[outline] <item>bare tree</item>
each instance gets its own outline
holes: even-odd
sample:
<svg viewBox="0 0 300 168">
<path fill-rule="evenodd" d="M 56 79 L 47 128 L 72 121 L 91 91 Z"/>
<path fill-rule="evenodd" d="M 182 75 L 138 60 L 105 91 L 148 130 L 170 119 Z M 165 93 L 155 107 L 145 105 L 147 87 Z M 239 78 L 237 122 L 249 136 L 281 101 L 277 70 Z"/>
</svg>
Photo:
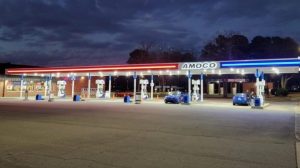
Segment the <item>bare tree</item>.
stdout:
<svg viewBox="0 0 300 168">
<path fill-rule="evenodd" d="M 143 51 L 149 52 L 151 48 L 152 49 L 155 45 L 155 42 L 151 41 L 150 42 L 148 41 L 144 41 L 140 42 L 140 44 L 141 48 L 139 49 L 145 50 Z"/>
<path fill-rule="evenodd" d="M 286 89 L 286 86 L 288 81 L 296 76 L 296 74 L 282 74 L 281 79 L 281 88 Z"/>
</svg>

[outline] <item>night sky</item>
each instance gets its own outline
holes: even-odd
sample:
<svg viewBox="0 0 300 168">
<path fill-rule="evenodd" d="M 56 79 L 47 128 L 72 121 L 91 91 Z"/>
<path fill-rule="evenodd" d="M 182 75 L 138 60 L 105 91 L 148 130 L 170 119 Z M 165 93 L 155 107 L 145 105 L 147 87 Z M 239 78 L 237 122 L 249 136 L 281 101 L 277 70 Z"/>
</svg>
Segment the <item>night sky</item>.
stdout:
<svg viewBox="0 0 300 168">
<path fill-rule="evenodd" d="M 219 32 L 238 32 L 250 38 L 257 35 L 270 36 L 289 36 L 300 42 L 300 0 L 192 0 L 0 0 L 0 62 L 9 62 L 14 63 L 47 66 L 74 65 L 119 64 L 126 63 L 130 52 L 142 42 L 152 42 L 168 47 L 187 50 L 192 49 L 200 51 L 203 45 L 214 38 Z"/>
</svg>

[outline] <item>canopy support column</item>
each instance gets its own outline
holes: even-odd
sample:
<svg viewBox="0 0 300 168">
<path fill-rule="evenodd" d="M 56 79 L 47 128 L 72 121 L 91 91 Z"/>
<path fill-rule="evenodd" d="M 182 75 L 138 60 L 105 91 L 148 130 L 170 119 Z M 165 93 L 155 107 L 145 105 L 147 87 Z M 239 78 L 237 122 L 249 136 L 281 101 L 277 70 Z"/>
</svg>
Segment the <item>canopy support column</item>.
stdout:
<svg viewBox="0 0 300 168">
<path fill-rule="evenodd" d="M 203 102 L 203 73 L 201 73 L 200 78 L 200 95 L 201 93 L 200 97 L 200 101 Z"/>
<path fill-rule="evenodd" d="M 150 82 L 151 90 L 151 100 L 153 100 L 153 97 L 154 85 L 153 79 L 154 77 L 152 73 L 151 78 L 151 84 Z"/>
<path fill-rule="evenodd" d="M 112 82 L 112 77 L 110 73 L 109 78 L 109 83 L 108 90 L 109 94 L 108 97 L 110 100 L 111 96 L 111 87 L 112 83 L 111 80 Z"/>
<path fill-rule="evenodd" d="M 133 95 L 134 93 L 133 97 L 134 101 L 136 98 L 136 89 L 137 79 L 137 75 L 135 71 L 133 76 L 134 82 L 134 86 L 133 90 L 134 88 L 134 92 Z"/>
<path fill-rule="evenodd" d="M 21 79 L 20 83 L 21 81 L 20 86 L 20 98 L 22 98 L 23 94 L 23 89 L 24 79 L 24 75 L 21 76 Z"/>
<path fill-rule="evenodd" d="M 71 97 L 73 100 L 74 94 L 75 80 L 76 79 L 75 75 L 72 75 L 71 79 L 72 81 L 72 86 Z"/>
<path fill-rule="evenodd" d="M 88 73 L 88 87 L 87 94 L 87 98 L 90 98 L 91 90 L 91 75 L 92 74 Z"/>
<path fill-rule="evenodd" d="M 188 72 L 188 95 L 189 103 L 191 100 L 191 81 L 192 75 L 190 69 Z"/>
</svg>

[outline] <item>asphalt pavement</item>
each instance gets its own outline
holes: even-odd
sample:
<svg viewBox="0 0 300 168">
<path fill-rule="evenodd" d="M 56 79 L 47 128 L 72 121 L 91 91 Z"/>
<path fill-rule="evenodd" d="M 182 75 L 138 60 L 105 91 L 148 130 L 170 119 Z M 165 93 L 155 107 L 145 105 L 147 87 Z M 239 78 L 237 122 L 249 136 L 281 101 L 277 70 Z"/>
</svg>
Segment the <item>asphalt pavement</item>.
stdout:
<svg viewBox="0 0 300 168">
<path fill-rule="evenodd" d="M 151 102 L 138 105 L 134 104 L 126 104 L 119 102 L 97 101 L 73 102 L 63 101 L 45 102 L 6 100 L 0 99 L 0 167 L 11 168 L 81 168 L 85 167 L 118 168 L 164 168 L 168 167 L 179 168 L 296 168 L 295 131 L 295 108 L 297 104 L 293 102 L 279 103 L 281 102 L 272 103 L 267 109 L 252 109 L 246 106 L 232 106 L 231 103 L 213 100 L 191 105 L 179 105 L 165 104 L 158 102 Z"/>
</svg>

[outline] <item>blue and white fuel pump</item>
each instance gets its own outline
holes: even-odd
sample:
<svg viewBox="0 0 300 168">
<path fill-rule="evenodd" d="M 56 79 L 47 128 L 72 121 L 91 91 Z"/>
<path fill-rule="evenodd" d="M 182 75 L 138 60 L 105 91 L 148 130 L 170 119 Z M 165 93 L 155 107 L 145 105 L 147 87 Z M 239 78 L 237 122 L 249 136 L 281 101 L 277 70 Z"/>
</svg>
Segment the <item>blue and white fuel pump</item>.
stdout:
<svg viewBox="0 0 300 168">
<path fill-rule="evenodd" d="M 256 95 L 258 99 L 259 97 L 260 101 L 260 106 L 263 106 L 264 102 L 264 92 L 265 84 L 264 75 L 263 71 L 258 71 L 260 70 L 256 69 L 255 78 L 256 76 Z"/>
</svg>

